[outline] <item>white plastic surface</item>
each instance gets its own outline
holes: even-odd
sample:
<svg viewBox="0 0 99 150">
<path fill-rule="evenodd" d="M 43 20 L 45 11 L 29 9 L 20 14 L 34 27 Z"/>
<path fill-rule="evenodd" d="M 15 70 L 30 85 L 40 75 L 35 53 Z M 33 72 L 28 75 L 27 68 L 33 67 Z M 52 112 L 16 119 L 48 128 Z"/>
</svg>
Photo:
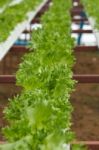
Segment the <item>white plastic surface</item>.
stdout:
<svg viewBox="0 0 99 150">
<path fill-rule="evenodd" d="M 71 28 L 72 30 L 76 30 L 80 29 L 80 25 L 76 24 L 77 23 L 72 23 Z M 85 24 L 84 26 L 83 24 L 83 30 L 92 30 L 92 26 L 90 25 Z"/>
<path fill-rule="evenodd" d="M 42 29 L 42 24 L 38 24 L 36 23 L 32 25 L 31 28 L 33 30 L 37 30 L 38 28 Z"/>
<path fill-rule="evenodd" d="M 92 46 L 96 45 L 96 39 L 94 34 L 83 34 L 81 38 L 81 45 Z"/>
<path fill-rule="evenodd" d="M 29 31 L 30 30 L 37 30 L 39 27 L 41 29 L 42 28 L 42 24 L 36 23 L 32 24 L 31 25 L 29 24 L 28 24 L 25 29 Z"/>
<path fill-rule="evenodd" d="M 43 2 L 34 10 L 36 11 L 33 11 L 27 14 L 28 18 L 28 19 L 21 23 L 19 23 L 11 33 L 10 35 L 5 42 L 1 43 L 0 44 L 0 60 L 2 60 L 7 53 L 18 38 L 23 31 L 25 30 L 26 26 L 28 26 L 32 20 L 40 10 L 45 4 L 48 0 L 43 0 Z"/>
<path fill-rule="evenodd" d="M 74 23 L 72 23 L 71 28 L 72 30 L 76 30 L 79 29 L 79 25 L 78 25 Z"/>
<path fill-rule="evenodd" d="M 24 33 L 22 33 L 19 37 L 20 40 L 25 40 L 26 34 Z"/>
<path fill-rule="evenodd" d="M 81 16 L 77 15 L 72 18 L 74 19 L 81 19 Z"/>
<path fill-rule="evenodd" d="M 98 33 L 94 31 L 94 33 L 90 34 L 92 33 L 89 34 L 87 33 L 83 33 L 81 37 L 81 45 L 92 46 L 97 45 L 98 42 L 99 45 L 99 41 L 98 36 L 99 38 L 99 31 Z M 93 30 L 93 29 L 92 25 L 87 24 L 89 25 L 85 24 L 84 24 L 82 29 L 85 30 Z M 72 30 L 76 30 L 80 29 L 80 25 L 76 24 L 77 23 L 72 23 L 71 28 Z M 78 38 L 79 34 L 75 33 L 72 33 L 71 36 L 72 37 L 75 39 L 76 43 L 77 43 Z M 95 24 L 93 20 L 93 26 Z M 97 42 L 97 40 L 98 38 L 98 40 Z"/>
<path fill-rule="evenodd" d="M 98 30 L 94 30 L 94 34 L 96 38 L 98 49 L 99 47 L 99 31 Z"/>
<path fill-rule="evenodd" d="M 89 21 L 93 29 L 95 28 L 95 22 L 96 22 L 94 18 L 93 17 L 89 17 Z"/>
<path fill-rule="evenodd" d="M 78 6 L 78 2 L 74 2 L 73 5 L 74 6 Z"/>
<path fill-rule="evenodd" d="M 86 25 L 86 23 L 83 27 L 83 30 L 92 30 L 92 26 L 90 25 Z"/>
<path fill-rule="evenodd" d="M 26 33 L 22 33 L 19 37 L 20 40 L 25 40 L 29 41 L 31 37 L 29 33 L 25 34 Z"/>
<path fill-rule="evenodd" d="M 96 44 L 98 47 L 99 49 L 99 30 L 95 28 L 96 21 L 93 17 L 89 17 L 89 21 L 93 29 L 93 32 L 96 38 Z"/>
<path fill-rule="evenodd" d="M 70 144 L 63 144 L 63 146 L 64 150 L 70 150 L 70 146 L 71 148 Z"/>
<path fill-rule="evenodd" d="M 29 30 L 31 29 L 31 25 L 29 24 L 28 24 L 25 29 L 26 30 L 30 31 Z"/>
</svg>

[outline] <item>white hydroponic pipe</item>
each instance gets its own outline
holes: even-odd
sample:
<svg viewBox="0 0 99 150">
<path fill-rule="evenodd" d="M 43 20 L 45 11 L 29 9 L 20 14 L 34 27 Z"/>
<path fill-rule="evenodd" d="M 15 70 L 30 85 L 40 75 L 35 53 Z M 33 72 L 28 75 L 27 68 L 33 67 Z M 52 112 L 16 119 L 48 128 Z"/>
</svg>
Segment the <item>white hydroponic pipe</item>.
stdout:
<svg viewBox="0 0 99 150">
<path fill-rule="evenodd" d="M 0 62 L 8 52 L 12 46 L 16 41 L 20 35 L 31 22 L 35 17 L 36 15 L 46 3 L 48 0 L 43 0 L 43 1 L 38 7 L 37 6 L 35 10 L 28 13 L 27 12 L 28 19 L 24 21 L 21 23 L 19 23 L 11 33 L 9 37 L 8 36 L 7 40 L 1 43 L 0 44 Z"/>
<path fill-rule="evenodd" d="M 99 30 L 95 28 L 96 21 L 93 17 L 89 17 L 89 21 L 92 27 L 94 35 L 95 35 L 98 48 L 99 48 Z"/>
</svg>

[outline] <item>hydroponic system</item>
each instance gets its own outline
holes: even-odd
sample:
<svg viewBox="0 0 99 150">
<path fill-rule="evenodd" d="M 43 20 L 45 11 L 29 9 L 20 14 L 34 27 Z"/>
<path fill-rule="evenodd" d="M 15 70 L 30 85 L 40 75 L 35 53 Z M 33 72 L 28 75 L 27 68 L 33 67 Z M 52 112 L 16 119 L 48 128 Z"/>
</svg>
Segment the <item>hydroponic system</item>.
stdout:
<svg viewBox="0 0 99 150">
<path fill-rule="evenodd" d="M 91 74 L 79 74 L 74 72 L 73 68 L 77 60 L 75 52 L 79 53 L 84 52 L 94 52 L 98 53 L 99 41 L 99 35 L 98 28 L 99 30 L 98 19 L 98 0 L 91 1 L 89 0 L 49 0 L 6 0 L 0 2 L 0 73 L 0 100 L 2 104 L 3 95 L 2 91 L 4 92 L 4 96 L 7 97 L 6 102 L 9 97 L 8 103 L 3 107 L 2 112 L 1 112 L 5 121 L 4 122 L 0 121 L 0 129 L 2 136 L 0 136 L 0 150 L 99 150 L 99 144 L 98 139 L 93 141 L 89 139 L 85 141 L 77 139 L 76 134 L 72 127 L 74 123 L 72 120 L 72 114 L 75 110 L 71 101 L 71 94 L 75 91 L 76 85 L 86 83 L 90 84 L 94 83 L 99 84 L 99 75 L 95 73 Z M 82 37 L 85 33 L 89 37 L 89 41 Z M 8 84 L 12 84 L 10 88 Z"/>
</svg>

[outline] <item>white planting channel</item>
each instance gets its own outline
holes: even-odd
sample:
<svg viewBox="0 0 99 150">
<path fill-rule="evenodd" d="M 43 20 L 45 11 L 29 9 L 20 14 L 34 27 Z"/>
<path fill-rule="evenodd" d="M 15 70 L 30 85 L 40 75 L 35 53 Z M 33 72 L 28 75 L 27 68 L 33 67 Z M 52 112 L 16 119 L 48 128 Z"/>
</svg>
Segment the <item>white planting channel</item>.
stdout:
<svg viewBox="0 0 99 150">
<path fill-rule="evenodd" d="M 35 17 L 36 15 L 46 3 L 48 0 L 43 0 L 43 2 L 37 7 L 36 7 L 35 11 L 34 11 L 27 13 L 27 15 L 28 19 L 27 19 L 21 23 L 19 23 L 11 33 L 10 35 L 5 42 L 0 43 L 0 62 L 8 52 L 12 46 L 18 38 L 20 35 L 26 28 Z"/>
</svg>

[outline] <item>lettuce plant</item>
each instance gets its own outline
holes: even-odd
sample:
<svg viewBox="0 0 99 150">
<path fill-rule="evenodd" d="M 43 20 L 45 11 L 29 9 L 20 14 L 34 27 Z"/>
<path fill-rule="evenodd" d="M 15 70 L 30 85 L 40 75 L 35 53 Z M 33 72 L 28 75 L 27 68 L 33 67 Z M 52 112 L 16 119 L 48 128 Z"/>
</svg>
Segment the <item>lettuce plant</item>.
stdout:
<svg viewBox="0 0 99 150">
<path fill-rule="evenodd" d="M 12 0 L 3 0 L 5 1 L 1 0 L 0 3 L 0 8 L 1 8 L 10 3 Z"/>
<path fill-rule="evenodd" d="M 16 5 L 9 7 L 8 6 L 2 14 L 0 14 L 0 36 L 1 34 L 0 38 L 0 42 L 4 42 L 10 35 L 12 31 L 13 29 L 14 31 L 15 26 L 16 26 L 27 18 L 26 14 L 29 12 L 34 10 L 43 0 L 26 0 L 22 1 L 19 5 Z"/>
<path fill-rule="evenodd" d="M 42 16 L 41 21 L 43 28 L 33 32 L 32 38 L 31 39 L 29 49 L 30 47 L 30 53 L 26 54 L 23 58 L 23 62 L 20 64 L 19 69 L 16 76 L 18 85 L 22 86 L 23 90 L 21 94 L 17 96 L 10 100 L 9 105 L 5 110 L 5 118 L 8 120 L 9 124 L 6 128 L 3 129 L 3 133 L 8 141 L 8 144 L 0 145 L 0 150 L 64 150 L 64 143 L 70 143 L 74 138 L 74 133 L 71 132 L 71 113 L 73 109 L 69 101 L 71 92 L 74 90 L 75 81 L 71 79 L 73 74 L 72 71 L 72 67 L 75 61 L 72 50 L 74 46 L 74 41 L 71 37 L 70 32 L 70 25 L 71 23 L 69 14 L 69 10 L 71 6 L 70 0 L 62 0 L 59 2 L 56 0 L 52 0 L 53 4 L 47 12 Z"/>
<path fill-rule="evenodd" d="M 87 0 L 82 0 L 82 2 L 84 5 L 85 9 L 88 14 L 89 17 L 93 17 L 95 19 L 96 23 L 96 28 L 98 28 L 99 30 L 99 16 L 98 12 L 99 8 L 99 1 L 98 0 L 94 0 L 94 1 L 89 0 L 85 1 Z"/>
</svg>

